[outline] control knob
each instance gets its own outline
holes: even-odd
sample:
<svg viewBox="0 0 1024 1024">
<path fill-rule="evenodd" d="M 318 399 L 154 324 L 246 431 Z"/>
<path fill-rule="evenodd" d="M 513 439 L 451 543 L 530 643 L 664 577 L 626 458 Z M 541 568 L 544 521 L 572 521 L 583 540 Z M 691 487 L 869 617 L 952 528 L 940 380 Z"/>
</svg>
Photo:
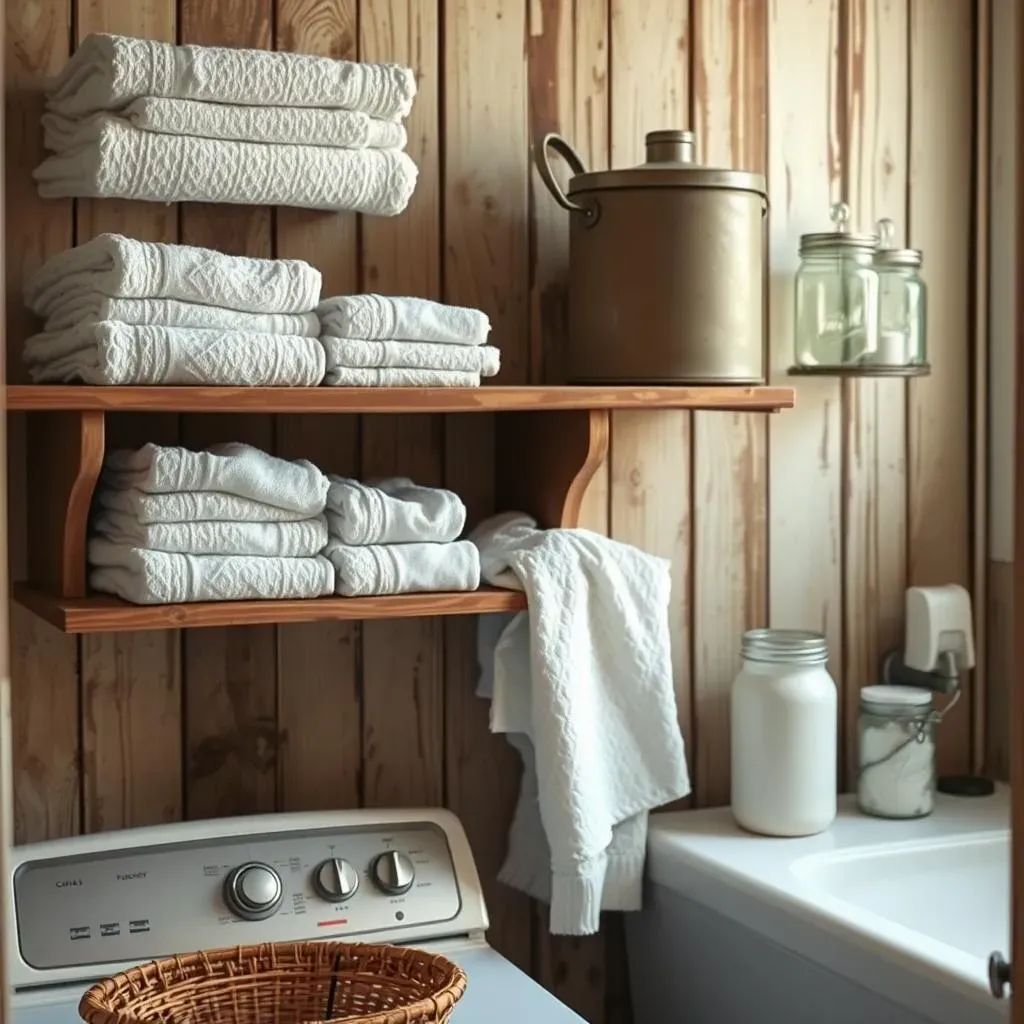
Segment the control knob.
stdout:
<svg viewBox="0 0 1024 1024">
<path fill-rule="evenodd" d="M 268 864 L 257 862 L 249 862 L 235 868 L 228 874 L 224 884 L 224 899 L 229 908 L 240 918 L 251 921 L 263 920 L 273 915 L 281 904 L 283 895 L 283 886 L 278 872 Z"/>
<path fill-rule="evenodd" d="M 358 889 L 359 877 L 354 867 L 348 862 L 339 858 L 330 858 L 321 862 L 314 870 L 312 880 L 314 889 L 323 900 L 334 903 L 349 899 Z"/>
<path fill-rule="evenodd" d="M 400 895 L 411 889 L 415 878 L 415 869 L 407 856 L 398 851 L 392 850 L 376 856 L 371 867 L 371 876 L 380 890 L 389 895 Z"/>
</svg>

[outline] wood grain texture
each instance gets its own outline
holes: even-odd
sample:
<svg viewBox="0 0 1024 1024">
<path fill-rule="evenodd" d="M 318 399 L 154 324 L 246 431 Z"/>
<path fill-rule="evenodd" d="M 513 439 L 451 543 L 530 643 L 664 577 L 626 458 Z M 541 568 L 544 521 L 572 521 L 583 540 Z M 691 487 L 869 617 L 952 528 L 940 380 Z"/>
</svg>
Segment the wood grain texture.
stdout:
<svg viewBox="0 0 1024 1024">
<path fill-rule="evenodd" d="M 844 604 L 845 612 L 842 716 L 846 784 L 852 785 L 857 758 L 856 735 L 860 688 L 878 681 L 882 657 L 903 642 L 902 621 L 907 581 L 906 382 L 895 380 L 847 380 L 843 381 L 844 503 Z M 908 11 L 906 0 L 851 0 L 846 5 L 845 46 L 844 183 L 855 230 L 873 231 L 880 218 L 890 217 L 897 226 L 897 243 L 905 245 L 908 165 L 907 115 L 909 88 L 907 61 Z"/>
<path fill-rule="evenodd" d="M 738 638 L 747 629 L 765 625 L 767 610 L 767 499 L 766 424 L 762 416 L 701 413 L 693 415 L 693 571 L 695 576 L 693 606 L 693 715 L 700 723 L 694 752 L 697 802 L 703 807 L 728 803 L 730 788 L 730 737 L 729 694 L 740 663 Z M 744 0 L 726 5 L 710 0 L 696 0 L 691 34 L 694 59 L 693 101 L 698 154 L 703 163 L 765 173 L 767 161 L 767 5 L 760 0 Z"/>
<path fill-rule="evenodd" d="M 694 768 L 691 693 L 691 597 L 691 424 L 688 412 L 616 412 L 612 415 L 610 484 L 610 535 L 672 561 L 672 590 L 670 624 L 674 681 L 680 723 L 690 765 Z M 611 167 L 625 167 L 642 161 L 644 136 L 648 131 L 686 126 L 688 119 L 690 41 L 687 5 L 668 0 L 612 0 L 610 39 Z"/>
<path fill-rule="evenodd" d="M 1012 755 L 1010 743 L 1011 728 L 1011 691 L 1015 683 L 1013 656 L 1015 623 L 1013 596 L 1015 564 L 992 560 L 987 567 L 988 671 L 986 694 L 985 735 L 983 747 L 984 761 L 981 770 L 990 777 L 1009 782 Z"/>
<path fill-rule="evenodd" d="M 909 583 L 919 585 L 955 583 L 971 587 L 970 469 L 971 263 L 971 168 L 961 145 L 973 132 L 971 90 L 964 84 L 972 80 L 972 4 L 966 0 L 910 0 L 911 87 L 909 244 L 924 251 L 924 276 L 929 289 L 929 347 L 932 375 L 909 384 Z M 938 741 L 939 769 L 944 773 L 969 771 L 971 760 L 971 683 L 966 677 L 961 681 L 966 699 L 944 722 Z"/>
</svg>

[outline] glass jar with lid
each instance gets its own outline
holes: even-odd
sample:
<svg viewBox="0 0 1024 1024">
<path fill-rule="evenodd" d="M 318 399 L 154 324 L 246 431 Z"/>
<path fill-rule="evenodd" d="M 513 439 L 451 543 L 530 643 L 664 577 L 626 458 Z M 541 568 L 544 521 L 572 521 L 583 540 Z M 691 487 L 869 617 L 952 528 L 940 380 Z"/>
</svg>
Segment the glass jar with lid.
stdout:
<svg viewBox="0 0 1024 1024">
<path fill-rule="evenodd" d="M 799 369 L 810 371 L 856 365 L 874 359 L 877 349 L 879 274 L 874 260 L 879 238 L 873 234 L 852 233 L 848 230 L 849 208 L 844 202 L 832 206 L 831 216 L 836 231 L 802 235 L 800 246 L 801 263 L 795 280 L 795 362 Z"/>
<path fill-rule="evenodd" d="M 861 690 L 858 722 L 859 762 L 857 781 L 857 803 L 861 811 L 872 816 L 899 819 L 925 817 L 933 811 L 936 780 L 935 759 L 935 728 L 942 717 L 933 710 L 932 692 L 920 687 L 891 684 L 867 686 Z"/>
<path fill-rule="evenodd" d="M 885 218 L 879 222 L 880 245 L 874 256 L 874 264 L 879 274 L 878 345 L 871 362 L 879 367 L 910 368 L 927 366 L 926 341 L 926 287 L 921 277 L 923 253 L 919 250 L 894 246 L 895 226 L 891 219 Z"/>
</svg>

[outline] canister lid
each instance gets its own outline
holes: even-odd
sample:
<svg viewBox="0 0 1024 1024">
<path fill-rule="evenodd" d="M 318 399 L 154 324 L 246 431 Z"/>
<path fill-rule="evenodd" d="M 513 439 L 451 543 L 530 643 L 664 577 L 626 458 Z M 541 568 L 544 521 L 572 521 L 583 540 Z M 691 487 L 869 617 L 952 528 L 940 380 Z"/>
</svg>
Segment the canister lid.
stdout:
<svg viewBox="0 0 1024 1024">
<path fill-rule="evenodd" d="M 876 265 L 900 267 L 921 267 L 923 260 L 923 254 L 921 250 L 910 248 L 900 248 L 893 245 L 895 237 L 895 224 L 890 218 L 883 218 L 878 224 L 880 244 L 875 254 L 874 261 Z"/>
<path fill-rule="evenodd" d="M 873 252 L 879 244 L 879 237 L 873 234 L 849 232 L 848 227 L 850 215 L 849 206 L 844 202 L 834 203 L 830 210 L 830 218 L 836 226 L 836 230 L 831 232 L 801 234 L 799 251 L 801 256 L 813 252 L 825 252 L 831 250 L 843 252 Z"/>
<path fill-rule="evenodd" d="M 827 661 L 828 649 L 826 637 L 816 632 L 791 629 L 756 629 L 745 632 L 742 637 L 741 648 L 742 657 L 748 661 L 795 665 L 821 664 Z"/>
<path fill-rule="evenodd" d="M 568 195 L 605 189 L 659 187 L 702 187 L 753 192 L 767 199 L 766 179 L 763 175 L 745 171 L 701 166 L 695 162 L 695 145 L 694 132 L 687 130 L 661 130 L 647 133 L 645 137 L 646 161 L 635 167 L 615 170 L 586 172 L 573 177 L 568 184 Z"/>
<path fill-rule="evenodd" d="M 893 684 L 881 684 L 864 687 L 860 691 L 860 702 L 862 706 L 866 704 L 894 708 L 926 707 L 932 704 L 932 695 L 930 691 L 922 687 Z"/>
</svg>

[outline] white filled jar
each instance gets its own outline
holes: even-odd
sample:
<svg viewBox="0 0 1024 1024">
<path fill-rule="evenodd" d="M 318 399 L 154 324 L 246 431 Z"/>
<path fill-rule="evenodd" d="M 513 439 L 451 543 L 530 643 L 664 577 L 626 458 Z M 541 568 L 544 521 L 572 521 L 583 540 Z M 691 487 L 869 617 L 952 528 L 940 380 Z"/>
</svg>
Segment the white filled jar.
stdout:
<svg viewBox="0 0 1024 1024">
<path fill-rule="evenodd" d="M 742 639 L 743 666 L 731 690 L 732 810 L 737 823 L 749 831 L 776 836 L 805 836 L 825 831 L 835 818 L 837 801 L 837 690 L 826 666 L 828 654 L 826 638 L 818 633 L 793 630 L 763 629 L 746 632 Z"/>
</svg>

